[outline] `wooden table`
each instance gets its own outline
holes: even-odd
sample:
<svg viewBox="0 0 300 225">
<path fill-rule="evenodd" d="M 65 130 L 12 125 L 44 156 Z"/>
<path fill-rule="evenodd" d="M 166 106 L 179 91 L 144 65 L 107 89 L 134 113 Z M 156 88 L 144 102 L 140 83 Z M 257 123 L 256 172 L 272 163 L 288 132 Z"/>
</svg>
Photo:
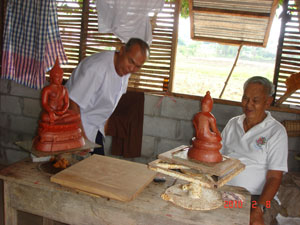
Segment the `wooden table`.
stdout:
<svg viewBox="0 0 300 225">
<path fill-rule="evenodd" d="M 5 220 L 5 225 L 14 225 L 18 224 L 17 219 L 18 210 L 41 216 L 45 218 L 69 224 L 80 225 L 103 225 L 112 224 L 123 225 L 140 224 L 173 225 L 194 224 L 217 225 L 222 224 L 248 225 L 250 213 L 250 196 L 248 192 L 240 188 L 232 188 L 230 189 L 246 196 L 246 200 L 242 208 L 229 208 L 221 207 L 215 210 L 207 211 L 191 211 L 176 206 L 169 202 L 162 200 L 160 196 L 168 186 L 172 185 L 175 181 L 170 177 L 166 177 L 167 181 L 164 183 L 152 183 L 132 201 L 128 202 L 123 202 L 91 195 L 55 184 L 50 182 L 50 175 L 38 169 L 38 163 L 34 163 L 29 159 L 22 161 L 5 168 L 0 171 L 0 177 L 4 182 L 4 198 Z M 229 186 L 224 186 L 225 190 Z"/>
</svg>

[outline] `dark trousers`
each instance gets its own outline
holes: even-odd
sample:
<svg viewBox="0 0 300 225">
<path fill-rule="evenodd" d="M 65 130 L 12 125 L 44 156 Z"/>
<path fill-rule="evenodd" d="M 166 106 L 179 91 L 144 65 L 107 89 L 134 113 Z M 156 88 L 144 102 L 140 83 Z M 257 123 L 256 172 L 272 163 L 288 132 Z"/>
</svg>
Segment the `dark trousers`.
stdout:
<svg viewBox="0 0 300 225">
<path fill-rule="evenodd" d="M 97 133 L 97 135 L 95 141 L 95 143 L 101 145 L 101 147 L 94 148 L 94 150 L 91 154 L 105 155 L 104 152 L 103 136 L 99 130 Z"/>
</svg>

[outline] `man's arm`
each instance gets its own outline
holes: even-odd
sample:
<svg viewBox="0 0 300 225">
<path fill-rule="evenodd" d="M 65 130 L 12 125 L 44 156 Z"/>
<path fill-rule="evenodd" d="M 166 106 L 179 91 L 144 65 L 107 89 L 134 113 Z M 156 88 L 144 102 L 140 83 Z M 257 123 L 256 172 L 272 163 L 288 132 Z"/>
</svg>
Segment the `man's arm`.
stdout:
<svg viewBox="0 0 300 225">
<path fill-rule="evenodd" d="M 266 182 L 263 189 L 262 193 L 257 203 L 259 204 L 266 205 L 267 201 L 271 202 L 271 201 L 277 192 L 281 183 L 283 173 L 282 171 L 272 170 L 268 170 L 266 177 Z M 264 224 L 263 219 L 263 212 L 262 212 L 260 207 L 256 206 L 256 208 L 252 208 L 251 210 L 250 219 L 250 224 L 253 225 L 259 225 Z"/>
<path fill-rule="evenodd" d="M 78 104 L 71 99 L 69 99 L 69 109 L 74 111 L 78 113 L 80 114 L 78 115 L 82 115 L 80 113 L 80 108 Z M 82 120 L 79 125 L 82 132 L 83 137 L 86 139 L 87 139 L 87 137 L 84 130 L 82 123 Z"/>
</svg>

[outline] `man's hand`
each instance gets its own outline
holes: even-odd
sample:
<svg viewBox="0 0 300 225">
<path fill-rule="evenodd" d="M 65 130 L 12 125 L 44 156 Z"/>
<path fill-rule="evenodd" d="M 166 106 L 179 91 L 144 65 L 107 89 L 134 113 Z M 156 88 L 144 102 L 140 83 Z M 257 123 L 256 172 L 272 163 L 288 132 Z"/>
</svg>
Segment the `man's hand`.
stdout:
<svg viewBox="0 0 300 225">
<path fill-rule="evenodd" d="M 263 189 L 262 193 L 259 198 L 258 203 L 261 204 L 265 205 L 267 201 L 271 201 L 275 195 L 279 188 L 281 181 L 283 172 L 281 171 L 272 170 L 268 170 L 266 177 L 266 182 Z M 260 207 L 256 207 L 251 209 L 250 220 L 250 225 L 264 225 L 263 214 L 263 213 Z"/>
<path fill-rule="evenodd" d="M 257 208 L 252 208 L 250 215 L 250 225 L 264 225 L 263 214 L 262 209 L 261 211 L 260 207 L 255 207 Z"/>
</svg>

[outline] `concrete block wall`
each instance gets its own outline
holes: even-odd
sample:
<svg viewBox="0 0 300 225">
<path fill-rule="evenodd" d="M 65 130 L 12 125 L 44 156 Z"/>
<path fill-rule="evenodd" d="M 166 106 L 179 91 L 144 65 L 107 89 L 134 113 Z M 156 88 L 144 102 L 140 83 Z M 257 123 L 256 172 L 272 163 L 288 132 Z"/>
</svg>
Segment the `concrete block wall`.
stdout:
<svg viewBox="0 0 300 225">
<path fill-rule="evenodd" d="M 191 140 L 194 135 L 194 128 L 192 122 L 192 120 L 195 114 L 200 111 L 200 101 L 181 98 L 165 97 L 150 95 L 145 95 L 144 123 L 142 155 L 144 157 L 145 152 L 152 153 L 151 157 L 154 158 L 159 154 L 179 146 L 182 145 L 187 145 L 191 144 Z M 216 119 L 219 130 L 222 131 L 230 118 L 242 114 L 242 107 L 215 103 L 214 104 L 212 112 Z M 295 160 L 295 155 L 300 152 L 300 137 L 289 137 L 289 171 L 300 171 L 300 162 Z M 300 114 L 288 113 L 285 112 L 271 111 L 272 116 L 279 121 L 288 120 L 300 120 Z"/>
<path fill-rule="evenodd" d="M 191 145 L 191 138 L 195 136 L 192 120 L 195 114 L 200 111 L 200 101 L 193 100 L 189 99 L 168 97 L 164 97 L 146 94 L 144 114 L 143 147 L 142 156 L 144 151 L 153 153 L 152 157 L 155 157 L 159 154 L 181 145 Z M 215 104 L 212 112 L 217 119 L 218 127 L 221 132 L 228 120 L 234 116 L 238 115 L 242 112 L 240 107 Z M 145 149 L 150 149 L 146 151 Z"/>
<path fill-rule="evenodd" d="M 145 94 L 144 122 L 143 131 L 142 157 L 131 159 L 130 160 L 146 163 L 156 159 L 157 155 L 181 145 L 189 145 L 194 134 L 194 128 L 192 122 L 194 115 L 200 111 L 200 101 L 189 99 L 170 97 L 163 97 L 149 94 Z M 36 133 L 37 127 L 37 123 L 41 109 L 40 100 L 40 91 L 28 88 L 11 81 L 0 79 L 1 83 L 0 96 L 0 138 L 0 164 L 6 164 L 14 162 L 30 155 L 13 144 L 16 141 L 32 140 Z M 219 130 L 222 131 L 229 119 L 242 113 L 242 109 L 237 106 L 227 105 L 215 103 L 212 112 L 216 118 Z M 292 171 L 300 171 L 300 163 L 294 159 L 294 155 L 300 151 L 300 137 L 289 137 L 289 169 Z M 300 120 L 300 114 L 271 111 L 272 115 L 279 121 L 286 120 Z M 111 137 L 107 136 L 105 143 L 105 150 L 107 155 L 110 155 Z"/>
<path fill-rule="evenodd" d="M 31 140 L 36 133 L 37 127 L 37 123 L 41 109 L 40 101 L 40 97 L 41 91 L 29 88 L 11 81 L 0 79 L 0 104 L 0 149 L 0 164 L 10 164 L 24 158 L 29 156 L 28 152 L 24 151 L 14 144 L 17 141 Z"/>
</svg>

